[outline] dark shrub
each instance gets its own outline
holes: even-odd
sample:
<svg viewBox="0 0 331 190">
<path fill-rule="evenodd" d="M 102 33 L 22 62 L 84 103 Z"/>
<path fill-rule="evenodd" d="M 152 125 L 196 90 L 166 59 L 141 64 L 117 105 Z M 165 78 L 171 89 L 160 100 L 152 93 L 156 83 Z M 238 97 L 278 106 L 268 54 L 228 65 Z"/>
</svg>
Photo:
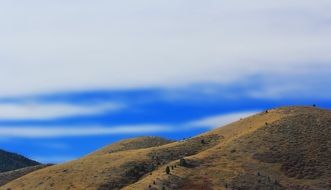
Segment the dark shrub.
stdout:
<svg viewBox="0 0 331 190">
<path fill-rule="evenodd" d="M 170 174 L 170 170 L 169 166 L 167 166 L 165 171 L 166 171 L 167 174 Z"/>
<path fill-rule="evenodd" d="M 185 159 L 183 158 L 181 158 L 179 164 L 179 165 L 184 167 L 187 166 L 187 163 Z"/>
</svg>

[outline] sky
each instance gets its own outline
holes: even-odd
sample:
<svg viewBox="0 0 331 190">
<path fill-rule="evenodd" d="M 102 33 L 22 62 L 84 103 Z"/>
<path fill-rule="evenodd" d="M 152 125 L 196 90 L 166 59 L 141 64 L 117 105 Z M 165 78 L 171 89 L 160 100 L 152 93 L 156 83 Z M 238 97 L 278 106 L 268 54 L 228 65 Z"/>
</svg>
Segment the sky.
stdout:
<svg viewBox="0 0 331 190">
<path fill-rule="evenodd" d="M 59 0 L 55 1 L 33 0 L 28 1 L 12 0 L 0 2 L 0 148 L 22 154 L 43 163 L 59 163 L 78 158 L 102 147 L 122 139 L 140 136 L 159 136 L 176 140 L 196 135 L 267 109 L 290 105 L 317 105 L 323 108 L 331 108 L 331 11 L 331 2 L 327 0 L 248 0 L 123 0 L 119 1 L 107 0 Z"/>
</svg>

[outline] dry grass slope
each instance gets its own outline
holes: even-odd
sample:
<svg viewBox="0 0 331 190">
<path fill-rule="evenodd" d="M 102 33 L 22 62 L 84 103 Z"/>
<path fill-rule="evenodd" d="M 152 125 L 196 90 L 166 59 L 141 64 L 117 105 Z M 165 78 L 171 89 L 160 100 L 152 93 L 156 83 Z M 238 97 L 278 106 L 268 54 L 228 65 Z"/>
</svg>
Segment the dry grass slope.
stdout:
<svg viewBox="0 0 331 190">
<path fill-rule="evenodd" d="M 7 172 L 0 173 L 0 186 L 2 186 L 9 182 L 19 178 L 27 174 L 40 169 L 50 166 L 51 165 L 38 165 L 36 166 L 32 166 L 15 170 L 11 171 L 7 171 Z"/>
<path fill-rule="evenodd" d="M 121 189 L 132 190 L 141 189 L 168 190 L 179 189 L 196 190 L 238 189 L 245 190 L 254 189 L 269 190 L 295 189 L 309 190 L 331 189 L 331 162 L 330 156 L 331 116 L 331 111 L 308 107 L 286 107 L 270 110 L 236 122 L 184 141 L 170 143 L 164 140 L 147 138 L 145 142 L 150 145 L 144 145 L 144 138 L 140 138 L 121 142 L 102 149 L 83 158 L 75 161 L 38 170 L 11 182 L 0 188 L 5 190 L 12 189 L 28 190 L 57 189 L 91 189 L 95 190 L 112 189 Z M 169 166 L 170 174 L 166 174 L 165 169 Z M 159 140 L 160 144 L 153 142 Z"/>
</svg>

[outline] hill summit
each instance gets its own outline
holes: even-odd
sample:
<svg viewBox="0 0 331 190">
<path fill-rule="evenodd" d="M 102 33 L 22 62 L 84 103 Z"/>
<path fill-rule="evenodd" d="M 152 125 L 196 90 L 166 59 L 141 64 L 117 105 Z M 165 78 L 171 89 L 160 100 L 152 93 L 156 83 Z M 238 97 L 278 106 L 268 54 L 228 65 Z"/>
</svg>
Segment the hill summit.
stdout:
<svg viewBox="0 0 331 190">
<path fill-rule="evenodd" d="M 331 189 L 331 144 L 330 140 L 331 134 L 331 111 L 312 107 L 285 107 L 263 111 L 253 116 L 239 120 L 235 122 L 189 139 L 173 142 L 154 137 L 144 137 L 123 141 L 106 147 L 77 160 L 62 164 L 53 166 L 38 170 L 12 181 L 0 188 L 6 190 L 13 189 L 38 190 L 79 189 L 96 190 L 116 189 L 133 190 L 142 189 L 163 190 L 173 190 L 177 189 L 190 190 L 228 190 L 233 189 L 248 190 L 252 189 L 269 190 L 312 190 Z"/>
</svg>

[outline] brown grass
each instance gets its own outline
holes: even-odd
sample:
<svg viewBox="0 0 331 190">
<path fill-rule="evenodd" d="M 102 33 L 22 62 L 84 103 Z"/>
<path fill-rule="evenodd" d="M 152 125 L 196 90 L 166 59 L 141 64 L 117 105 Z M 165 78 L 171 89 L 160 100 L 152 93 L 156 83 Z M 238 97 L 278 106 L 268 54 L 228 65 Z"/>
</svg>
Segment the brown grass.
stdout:
<svg viewBox="0 0 331 190">
<path fill-rule="evenodd" d="M 51 165 L 38 165 L 36 166 L 32 166 L 15 170 L 11 171 L 5 172 L 0 173 L 0 186 L 2 186 L 9 182 L 19 178 L 32 172 L 49 166 Z"/>
<path fill-rule="evenodd" d="M 13 181 L 1 188 L 7 190 L 8 188 L 15 189 L 55 189 L 100 189 L 160 189 L 207 189 L 272 189 L 327 189 L 331 188 L 329 179 L 331 179 L 330 168 L 330 133 L 331 115 L 330 111 L 307 107 L 287 107 L 264 112 L 241 120 L 190 139 L 183 141 L 170 143 L 162 140 L 136 139 L 126 141 L 107 147 L 76 161 L 50 167 L 34 172 Z M 185 158 L 188 164 L 187 166 L 179 166 L 179 158 Z M 173 166 L 169 175 L 165 173 L 166 166 Z"/>
</svg>

